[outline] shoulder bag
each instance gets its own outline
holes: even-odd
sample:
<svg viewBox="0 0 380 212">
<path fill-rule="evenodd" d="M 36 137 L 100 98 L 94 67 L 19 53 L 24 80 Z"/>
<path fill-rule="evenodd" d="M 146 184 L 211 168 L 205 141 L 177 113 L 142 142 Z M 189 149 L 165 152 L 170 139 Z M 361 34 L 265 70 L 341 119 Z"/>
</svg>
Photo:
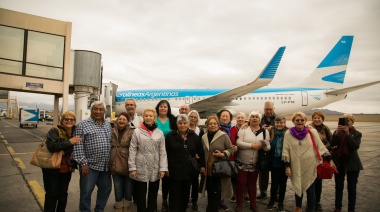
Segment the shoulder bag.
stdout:
<svg viewBox="0 0 380 212">
<path fill-rule="evenodd" d="M 59 169 L 61 164 L 63 153 L 63 151 L 55 152 L 50 152 L 47 148 L 46 143 L 47 139 L 47 135 L 44 140 L 39 144 L 30 162 L 30 164 L 38 167 L 50 169 Z M 60 134 L 60 130 L 56 127 L 55 127 L 58 131 Z"/>
<path fill-rule="evenodd" d="M 316 145 L 315 141 L 311 132 L 309 130 L 308 132 L 311 138 L 313 145 L 315 151 L 319 161 L 320 161 L 320 163 L 317 167 L 317 178 L 321 180 L 322 179 L 332 179 L 334 168 L 330 166 L 330 163 L 326 160 L 322 160 L 322 159 Z"/>
<path fill-rule="evenodd" d="M 235 161 L 231 161 L 227 158 L 228 159 L 215 161 L 212 165 L 212 176 L 215 177 L 233 177 L 237 176 L 238 171 Z"/>
<path fill-rule="evenodd" d="M 271 167 L 271 163 L 272 159 L 271 151 L 264 151 L 264 149 L 262 148 L 258 150 L 258 160 L 257 158 L 256 168 L 260 171 L 270 171 Z M 266 131 L 264 128 L 263 133 L 263 137 L 265 140 L 266 136 Z"/>
<path fill-rule="evenodd" d="M 189 167 L 190 173 L 195 175 L 200 173 L 200 166 L 198 161 L 199 160 L 191 156 L 189 152 L 186 144 L 184 140 L 184 148 L 186 151 L 188 155 L 189 165 Z"/>
</svg>

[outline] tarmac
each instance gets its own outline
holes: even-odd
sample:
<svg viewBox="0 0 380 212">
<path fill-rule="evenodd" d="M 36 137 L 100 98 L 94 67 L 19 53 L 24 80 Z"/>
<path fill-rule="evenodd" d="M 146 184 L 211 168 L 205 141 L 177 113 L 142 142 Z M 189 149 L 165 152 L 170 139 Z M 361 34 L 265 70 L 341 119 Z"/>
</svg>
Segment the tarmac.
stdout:
<svg viewBox="0 0 380 212">
<path fill-rule="evenodd" d="M 0 119 L 0 211 L 11 211 L 24 212 L 43 211 L 44 193 L 41 168 L 28 164 L 37 146 L 46 135 L 47 132 L 52 126 L 51 122 L 40 122 L 37 128 L 19 128 L 17 120 Z M 359 154 L 365 170 L 360 172 L 357 188 L 357 200 L 356 211 L 361 212 L 380 211 L 380 143 L 379 139 L 380 133 L 380 122 L 357 122 L 354 126 L 363 134 L 361 146 L 359 150 Z M 67 211 L 79 211 L 79 172 L 74 172 L 71 181 L 69 188 L 69 193 Z M 322 204 L 325 212 L 333 211 L 335 198 L 334 179 L 323 181 L 323 187 L 321 204 Z M 294 194 L 290 180 L 288 181 L 284 204 L 286 211 L 294 211 L 295 207 Z M 112 190 L 105 211 L 116 211 L 113 207 L 114 201 L 114 194 Z M 198 200 L 199 212 L 206 211 L 207 201 L 207 197 Z M 266 211 L 266 205 L 270 199 L 265 199 L 257 203 L 260 211 Z M 347 191 L 344 190 L 343 205 L 342 211 L 347 211 Z M 226 198 L 225 203 L 229 207 L 229 211 L 234 211 L 236 203 L 232 203 Z M 158 197 L 158 211 L 161 211 L 161 206 L 162 198 L 160 189 Z M 336 122 L 325 122 L 332 130 L 336 128 Z M 92 196 L 92 207 L 95 207 L 96 189 L 95 189 Z M 243 211 L 249 211 L 249 203 L 244 203 Z M 306 204 L 306 194 L 303 201 L 304 207 Z M 131 211 L 136 211 L 136 207 L 132 206 Z M 191 211 L 191 203 L 190 203 L 187 211 Z M 269 195 L 270 184 L 267 189 Z M 293 125 L 288 122 L 288 127 Z M 276 207 L 272 211 L 277 211 Z"/>
</svg>

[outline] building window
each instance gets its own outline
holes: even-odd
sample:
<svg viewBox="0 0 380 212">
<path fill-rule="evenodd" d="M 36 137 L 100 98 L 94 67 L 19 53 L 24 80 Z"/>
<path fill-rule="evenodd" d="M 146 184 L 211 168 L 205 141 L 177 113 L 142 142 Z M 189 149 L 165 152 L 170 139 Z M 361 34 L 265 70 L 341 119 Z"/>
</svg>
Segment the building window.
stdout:
<svg viewBox="0 0 380 212">
<path fill-rule="evenodd" d="M 0 72 L 21 75 L 22 73 L 22 66 L 24 47 L 24 30 L 5 26 L 0 26 Z"/>
</svg>

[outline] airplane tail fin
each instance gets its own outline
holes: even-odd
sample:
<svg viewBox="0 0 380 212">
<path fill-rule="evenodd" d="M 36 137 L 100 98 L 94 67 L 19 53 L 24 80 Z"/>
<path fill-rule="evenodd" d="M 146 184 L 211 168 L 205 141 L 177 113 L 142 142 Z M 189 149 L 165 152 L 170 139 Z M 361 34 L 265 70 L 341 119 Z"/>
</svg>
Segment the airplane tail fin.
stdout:
<svg viewBox="0 0 380 212">
<path fill-rule="evenodd" d="M 328 54 L 322 61 L 314 71 L 305 79 L 301 82 L 296 85 L 298 86 L 303 86 L 325 88 L 341 88 L 344 82 L 345 77 L 353 40 L 354 36 L 342 36 L 342 37 Z"/>
<path fill-rule="evenodd" d="M 278 50 L 268 63 L 259 76 L 259 79 L 268 79 L 272 80 L 274 77 L 278 68 L 280 62 L 284 53 L 286 47 L 284 46 L 283 46 L 278 49 Z"/>
</svg>

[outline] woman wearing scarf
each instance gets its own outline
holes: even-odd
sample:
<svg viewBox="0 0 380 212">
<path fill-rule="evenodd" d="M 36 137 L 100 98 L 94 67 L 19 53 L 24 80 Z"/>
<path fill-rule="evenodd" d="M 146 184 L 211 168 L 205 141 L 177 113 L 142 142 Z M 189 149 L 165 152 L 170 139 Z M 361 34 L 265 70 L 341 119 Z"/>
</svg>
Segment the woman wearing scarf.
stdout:
<svg viewBox="0 0 380 212">
<path fill-rule="evenodd" d="M 307 118 L 305 114 L 301 112 L 295 112 L 292 117 L 292 121 L 295 126 L 291 128 L 285 133 L 283 146 L 282 159 L 285 163 L 285 172 L 288 177 L 290 177 L 295 193 L 296 211 L 302 211 L 302 202 L 303 194 L 306 190 L 307 196 L 307 211 L 314 212 L 315 202 L 315 184 L 314 182 L 317 177 L 317 172 L 316 168 L 320 163 L 313 146 L 312 135 L 320 155 L 327 160 L 330 160 L 330 153 L 320 139 L 318 133 L 315 129 L 306 127 Z"/>
<path fill-rule="evenodd" d="M 347 175 L 348 204 L 348 211 L 351 212 L 355 211 L 356 199 L 356 187 L 360 170 L 364 170 L 357 151 L 359 149 L 361 142 L 362 133 L 356 130 L 353 126 L 355 120 L 353 115 L 349 114 L 344 114 L 343 117 L 348 119 L 348 123 L 347 126 L 338 125 L 337 130 L 333 134 L 331 144 L 334 150 L 332 156 L 333 160 L 337 167 L 339 174 L 335 173 L 335 208 L 334 212 L 340 212 L 342 208 L 342 202 L 345 176 Z"/>
<path fill-rule="evenodd" d="M 223 109 L 217 113 L 217 118 L 218 116 L 220 126 L 220 130 L 224 131 L 228 136 L 231 140 L 231 133 L 232 125 L 231 121 L 233 117 L 231 112 L 229 110 Z M 224 198 L 222 198 L 219 205 L 219 209 L 222 211 L 227 211 L 228 209 L 224 202 Z M 238 147 L 235 144 L 234 146 L 233 144 L 234 152 L 237 152 Z M 232 182 L 237 180 L 235 179 L 231 179 Z"/>
<path fill-rule="evenodd" d="M 206 212 L 219 212 L 220 207 L 220 200 L 231 196 L 231 181 L 229 177 L 216 177 L 212 176 L 212 166 L 213 162 L 229 158 L 233 153 L 233 148 L 230 140 L 226 133 L 220 130 L 220 127 L 218 119 L 216 116 L 209 116 L 205 124 L 207 128 L 207 133 L 202 136 L 202 140 L 203 150 L 205 155 L 205 159 L 206 169 L 200 173 L 207 177 L 205 181 L 202 185 L 202 194 L 201 198 L 205 196 L 205 191 L 207 190 L 208 202 Z"/>
<path fill-rule="evenodd" d="M 319 136 L 321 140 L 329 151 L 331 150 L 330 146 L 330 142 L 332 137 L 332 134 L 328 126 L 323 124 L 325 116 L 323 112 L 319 110 L 316 111 L 312 113 L 312 123 L 308 124 L 318 131 Z M 317 178 L 315 182 L 315 189 L 316 203 L 315 207 L 316 211 L 323 211 L 322 205 L 320 204 L 322 189 L 322 179 Z"/>
<path fill-rule="evenodd" d="M 169 211 L 175 211 L 182 212 L 186 211 L 188 204 L 191 180 L 193 179 L 194 171 L 190 163 L 189 157 L 196 158 L 201 168 L 200 172 L 205 172 L 205 168 L 203 148 L 200 137 L 192 130 L 189 129 L 189 120 L 186 114 L 181 114 L 177 116 L 177 126 L 178 130 L 171 130 L 166 137 L 166 143 L 165 143 L 168 161 L 168 175 L 170 179 L 169 192 L 170 197 L 169 200 Z M 199 175 L 199 171 L 195 174 Z"/>
<path fill-rule="evenodd" d="M 285 173 L 285 165 L 282 159 L 282 155 L 284 136 L 288 128 L 286 126 L 286 121 L 285 117 L 281 116 L 276 116 L 275 121 L 275 127 L 271 129 L 270 135 L 271 139 L 271 154 L 272 158 L 271 173 L 271 183 L 270 196 L 270 200 L 267 206 L 267 210 L 271 210 L 274 206 L 276 199 L 278 189 L 279 189 L 278 210 L 280 212 L 285 212 L 283 203 L 286 191 L 286 187 L 287 179 L 288 178 Z"/>
<path fill-rule="evenodd" d="M 157 197 L 159 186 L 159 179 L 162 179 L 168 170 L 167 157 L 165 146 L 165 140 L 162 130 L 157 129 L 157 125 L 155 122 L 157 115 L 156 110 L 152 108 L 146 108 L 143 112 L 143 122 L 133 133 L 129 149 L 129 158 L 128 162 L 130 175 L 135 181 L 134 183 L 137 195 L 136 199 L 137 209 L 138 212 L 153 212 L 156 207 Z M 148 202 L 146 201 L 147 185 L 149 183 Z M 146 207 L 147 203 L 149 207 Z"/>
</svg>

